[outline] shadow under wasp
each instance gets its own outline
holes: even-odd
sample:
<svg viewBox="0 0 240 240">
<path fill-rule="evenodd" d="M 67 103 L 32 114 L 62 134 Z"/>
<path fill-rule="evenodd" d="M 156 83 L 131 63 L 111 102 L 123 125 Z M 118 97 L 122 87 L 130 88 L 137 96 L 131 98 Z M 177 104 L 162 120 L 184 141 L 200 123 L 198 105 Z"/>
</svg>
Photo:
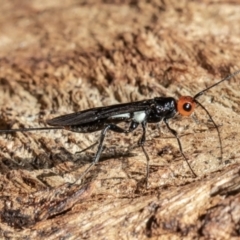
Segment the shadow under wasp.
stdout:
<svg viewBox="0 0 240 240">
<path fill-rule="evenodd" d="M 197 176 L 189 163 L 184 153 L 180 139 L 176 131 L 169 124 L 169 120 L 173 118 L 175 115 L 179 114 L 183 116 L 189 116 L 194 112 L 196 105 L 199 105 L 209 117 L 217 131 L 220 145 L 221 157 L 222 160 L 222 143 L 219 129 L 208 110 L 197 100 L 205 92 L 221 83 L 230 79 L 240 73 L 240 70 L 239 70 L 231 74 L 214 84 L 197 93 L 194 97 L 188 96 L 182 96 L 177 100 L 171 97 L 156 97 L 152 99 L 145 100 L 134 102 L 113 105 L 102 107 L 93 108 L 70 114 L 60 116 L 46 121 L 47 124 L 54 127 L 35 128 L 0 130 L 0 133 L 8 133 L 40 130 L 63 129 L 80 133 L 89 133 L 97 131 L 101 131 L 100 137 L 98 141 L 85 149 L 80 152 L 82 152 L 89 149 L 98 144 L 97 150 L 92 162 L 84 172 L 80 176 L 76 182 L 83 179 L 83 178 L 90 170 L 94 165 L 98 163 L 100 157 L 103 150 L 103 146 L 104 140 L 108 131 L 111 131 L 119 133 L 129 133 L 134 131 L 138 126 L 142 126 L 142 135 L 138 143 L 142 149 L 147 161 L 146 168 L 146 185 L 149 177 L 149 164 L 150 158 L 144 147 L 144 145 L 146 138 L 146 128 L 148 123 L 156 123 L 163 122 L 176 139 L 182 156 L 186 162 L 193 176 Z M 118 124 L 123 122 L 128 123 L 129 127 L 126 129 L 119 127 Z"/>
</svg>

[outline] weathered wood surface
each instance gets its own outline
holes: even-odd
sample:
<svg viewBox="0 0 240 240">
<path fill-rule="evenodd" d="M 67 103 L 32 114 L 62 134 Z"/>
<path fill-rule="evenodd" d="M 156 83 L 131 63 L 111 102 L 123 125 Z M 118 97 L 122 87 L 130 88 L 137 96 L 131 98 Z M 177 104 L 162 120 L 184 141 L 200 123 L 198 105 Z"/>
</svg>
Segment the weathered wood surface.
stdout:
<svg viewBox="0 0 240 240">
<path fill-rule="evenodd" d="M 240 131 L 240 75 L 226 83 L 220 85 L 207 93 L 199 99 L 209 111 L 219 126 L 223 145 L 223 162 L 219 160 L 220 152 L 217 134 L 207 116 L 200 108 L 196 109 L 197 124 L 192 118 L 177 117 L 169 122 L 180 134 L 184 151 L 198 177 L 193 178 L 180 154 L 176 141 L 162 124 L 160 134 L 156 126 L 149 125 L 146 146 L 151 159 L 150 166 L 149 188 L 145 189 L 141 182 L 145 173 L 145 157 L 137 145 L 141 130 L 129 135 L 109 133 L 100 163 L 92 169 L 81 186 L 71 185 L 90 163 L 95 149 L 79 154 L 75 154 L 95 141 L 100 133 L 83 135 L 62 130 L 0 135 L 0 214 L 1 218 L 0 229 L 1 238 L 20 239 L 88 239 L 144 239 L 148 238 L 175 239 L 226 239 L 240 236 L 240 153 L 239 149 Z M 240 13 L 240 5 L 233 1 L 161 1 L 53 1 L 4 1 L 0 0 L 0 100 L 1 112 L 0 129 L 45 126 L 44 120 L 60 115 L 93 107 L 145 99 L 157 96 L 168 96 L 193 95 L 232 72 L 240 69 Z"/>
</svg>

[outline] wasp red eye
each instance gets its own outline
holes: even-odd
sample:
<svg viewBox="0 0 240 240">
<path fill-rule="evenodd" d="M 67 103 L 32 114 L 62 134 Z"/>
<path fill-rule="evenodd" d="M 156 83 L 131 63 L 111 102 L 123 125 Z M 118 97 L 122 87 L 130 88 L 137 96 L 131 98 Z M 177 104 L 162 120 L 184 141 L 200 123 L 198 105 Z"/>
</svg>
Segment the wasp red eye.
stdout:
<svg viewBox="0 0 240 240">
<path fill-rule="evenodd" d="M 184 97 L 180 97 L 177 103 L 177 111 L 183 116 L 190 116 L 194 110 L 196 105 L 196 103 L 195 103 L 193 98 L 189 96 L 182 96 Z"/>
</svg>

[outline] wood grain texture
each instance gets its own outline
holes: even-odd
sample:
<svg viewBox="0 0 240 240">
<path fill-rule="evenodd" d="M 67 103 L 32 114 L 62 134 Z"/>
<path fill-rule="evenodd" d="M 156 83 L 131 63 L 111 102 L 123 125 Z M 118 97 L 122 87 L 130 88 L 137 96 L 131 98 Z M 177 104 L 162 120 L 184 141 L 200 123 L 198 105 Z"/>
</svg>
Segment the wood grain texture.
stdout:
<svg viewBox="0 0 240 240">
<path fill-rule="evenodd" d="M 169 123 L 180 135 L 184 151 L 198 177 L 194 179 L 180 154 L 177 143 L 164 125 L 160 123 L 160 133 L 155 125 L 148 125 L 146 149 L 150 156 L 150 167 L 149 188 L 145 189 L 142 183 L 145 173 L 146 160 L 137 143 L 141 135 L 141 129 L 129 135 L 112 133 L 108 134 L 101 160 L 88 174 L 81 185 L 71 185 L 89 165 L 96 149 L 75 154 L 98 140 L 99 133 L 79 134 L 64 130 L 18 133 L 0 135 L 0 235 L 2 239 L 148 239 L 227 239 L 240 237 L 240 159 L 239 140 L 240 126 L 240 75 L 202 95 L 199 100 L 209 111 L 219 127 L 223 144 L 223 161 L 219 160 L 220 152 L 217 132 L 204 112 L 198 107 L 196 111 L 197 122 L 190 118 L 177 117 Z M 0 129 L 46 126 L 45 120 L 61 115 L 94 107 L 147 99 L 157 96 L 169 96 L 177 98 L 182 95 L 193 95 L 240 68 L 240 28 L 240 6 L 237 1 L 120 1 L 39 1 L 6 1 L 0 0 Z"/>
</svg>

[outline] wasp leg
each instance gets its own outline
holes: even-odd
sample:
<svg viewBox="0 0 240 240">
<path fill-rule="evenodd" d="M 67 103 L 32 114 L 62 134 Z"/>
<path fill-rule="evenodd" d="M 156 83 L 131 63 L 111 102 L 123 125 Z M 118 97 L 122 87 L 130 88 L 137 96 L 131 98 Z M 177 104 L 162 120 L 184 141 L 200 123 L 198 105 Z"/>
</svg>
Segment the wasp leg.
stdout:
<svg viewBox="0 0 240 240">
<path fill-rule="evenodd" d="M 146 175 L 145 179 L 146 183 L 146 188 L 148 188 L 148 184 L 149 170 L 149 163 L 150 159 L 144 147 L 144 144 L 146 140 L 146 130 L 147 122 L 145 121 L 141 123 L 143 131 L 143 133 L 141 138 L 138 143 L 141 147 L 145 156 L 147 161 L 146 170 Z M 122 133 L 125 132 L 131 132 L 135 130 L 138 127 L 139 123 L 134 121 L 132 121 L 128 130 L 127 131 L 121 128 L 116 125 L 111 125 L 111 126 L 110 130 Z"/>
<path fill-rule="evenodd" d="M 137 127 L 138 127 L 139 123 L 132 121 L 128 130 L 126 130 L 117 126 L 118 125 L 112 124 L 108 124 L 111 125 L 110 127 L 110 131 L 111 130 L 115 132 L 122 133 L 126 133 L 134 131 Z M 75 153 L 75 154 L 79 154 L 88 150 L 92 148 L 100 142 L 98 141 L 96 142 L 84 149 Z"/>
<path fill-rule="evenodd" d="M 89 149 L 93 148 L 94 146 L 98 144 L 98 141 L 96 142 L 84 149 L 80 151 L 76 152 L 75 153 L 75 154 L 79 154 L 88 150 Z"/>
<path fill-rule="evenodd" d="M 177 140 L 179 146 L 180 152 L 182 156 L 186 162 L 188 166 L 194 177 L 198 177 L 197 176 L 193 170 L 186 157 L 183 152 L 182 147 L 180 140 L 176 131 L 169 126 L 168 121 L 167 119 L 162 120 L 164 121 L 169 131 L 174 135 Z"/>
<path fill-rule="evenodd" d="M 142 136 L 138 143 L 141 147 L 145 156 L 147 161 L 146 168 L 146 175 L 145 179 L 146 183 L 146 188 L 148 188 L 148 184 L 149 170 L 149 164 L 150 160 L 149 156 L 146 151 L 144 147 L 144 144 L 146 140 L 146 130 L 147 122 L 145 121 L 141 123 L 143 131 Z"/>
<path fill-rule="evenodd" d="M 98 163 L 99 159 L 103 149 L 103 144 L 107 131 L 109 130 L 120 133 L 124 133 L 132 131 L 137 128 L 138 124 L 135 124 L 132 122 L 129 129 L 127 130 L 121 128 L 114 124 L 109 124 L 105 125 L 104 129 L 102 131 L 100 136 L 100 140 L 89 147 L 87 149 L 91 148 L 93 146 L 98 143 L 98 148 L 96 153 L 91 164 L 89 166 L 84 172 L 84 173 L 78 178 L 79 179 L 72 184 L 76 184 L 79 180 L 83 179 L 83 178 L 90 170 L 94 165 Z M 86 150 L 85 148 L 84 150 Z"/>
<path fill-rule="evenodd" d="M 122 133 L 128 133 L 133 131 L 138 127 L 139 123 L 134 121 L 133 120 L 130 124 L 129 129 L 126 130 L 114 124 L 111 124 L 110 130 L 115 132 Z"/>
<path fill-rule="evenodd" d="M 135 130 L 139 125 L 139 123 L 134 121 L 132 121 L 129 127 L 128 132 L 131 132 Z"/>
<path fill-rule="evenodd" d="M 143 146 L 146 140 L 146 130 L 147 122 L 145 121 L 141 123 L 143 131 L 142 136 L 138 143 L 140 145 L 138 146 Z"/>
<path fill-rule="evenodd" d="M 91 164 L 88 167 L 73 184 L 77 184 L 79 180 L 83 179 L 84 177 L 96 163 L 98 163 L 100 156 L 102 152 L 103 146 L 103 142 L 105 138 L 107 132 L 111 127 L 111 125 L 106 125 L 106 126 L 102 131 L 100 137 L 98 148 L 96 153 Z"/>
</svg>

